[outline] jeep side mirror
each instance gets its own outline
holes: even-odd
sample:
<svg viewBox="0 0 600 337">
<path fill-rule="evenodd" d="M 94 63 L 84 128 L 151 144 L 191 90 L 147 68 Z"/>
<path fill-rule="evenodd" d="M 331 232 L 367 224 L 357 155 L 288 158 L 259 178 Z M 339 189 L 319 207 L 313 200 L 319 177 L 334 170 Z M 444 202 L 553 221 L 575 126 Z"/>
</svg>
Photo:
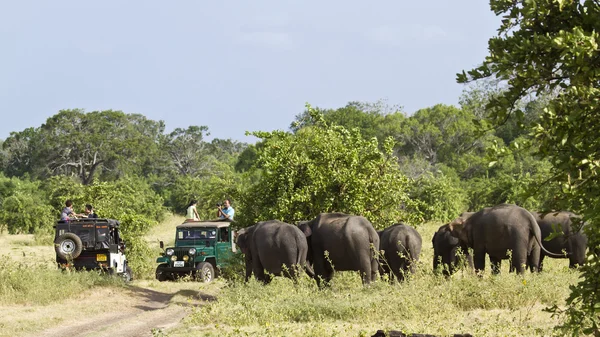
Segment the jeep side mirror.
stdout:
<svg viewBox="0 0 600 337">
<path fill-rule="evenodd" d="M 164 249 L 164 245 L 163 241 L 160 241 L 159 244 L 160 248 L 163 249 Z"/>
</svg>

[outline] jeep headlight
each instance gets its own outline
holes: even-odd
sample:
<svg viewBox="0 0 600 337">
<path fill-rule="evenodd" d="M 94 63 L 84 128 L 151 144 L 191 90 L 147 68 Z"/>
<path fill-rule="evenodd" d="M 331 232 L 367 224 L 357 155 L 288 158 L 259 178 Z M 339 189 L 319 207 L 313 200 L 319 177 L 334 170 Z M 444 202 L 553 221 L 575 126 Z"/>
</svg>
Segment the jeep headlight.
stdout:
<svg viewBox="0 0 600 337">
<path fill-rule="evenodd" d="M 196 249 L 194 248 L 190 248 L 189 251 L 189 255 L 194 255 L 196 253 Z"/>
<path fill-rule="evenodd" d="M 187 262 L 189 260 L 189 256 L 188 255 L 184 255 L 183 257 L 183 261 Z"/>
<path fill-rule="evenodd" d="M 174 250 L 170 248 L 166 250 L 166 255 L 170 256 L 174 254 Z"/>
<path fill-rule="evenodd" d="M 177 261 L 177 256 L 171 256 L 170 260 L 171 258 L 171 261 Z"/>
</svg>

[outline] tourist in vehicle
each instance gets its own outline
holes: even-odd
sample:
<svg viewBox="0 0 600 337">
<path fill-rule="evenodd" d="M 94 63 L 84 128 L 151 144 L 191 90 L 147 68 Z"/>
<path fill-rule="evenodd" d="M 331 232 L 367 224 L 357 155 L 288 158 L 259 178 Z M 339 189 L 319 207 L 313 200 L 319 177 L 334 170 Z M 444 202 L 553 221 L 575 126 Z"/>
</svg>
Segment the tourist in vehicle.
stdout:
<svg viewBox="0 0 600 337">
<path fill-rule="evenodd" d="M 199 219 L 199 215 L 196 208 L 197 202 L 197 200 L 191 200 L 187 208 L 186 217 L 187 218 L 185 219 L 198 221 Z"/>
<path fill-rule="evenodd" d="M 65 205 L 61 213 L 61 220 L 66 221 L 70 220 L 71 219 L 77 219 L 77 217 L 79 217 L 83 216 L 82 214 L 78 214 L 74 213 L 73 206 L 73 204 L 71 200 L 66 200 Z"/>
<path fill-rule="evenodd" d="M 90 204 L 86 204 L 85 207 L 85 214 L 87 218 L 98 218 L 98 216 L 94 211 L 93 206 Z"/>
<path fill-rule="evenodd" d="M 224 219 L 233 220 L 235 211 L 234 211 L 233 207 L 231 207 L 229 199 L 225 199 L 222 205 L 220 204 L 217 205 L 218 208 L 217 215 L 220 219 Z"/>
</svg>

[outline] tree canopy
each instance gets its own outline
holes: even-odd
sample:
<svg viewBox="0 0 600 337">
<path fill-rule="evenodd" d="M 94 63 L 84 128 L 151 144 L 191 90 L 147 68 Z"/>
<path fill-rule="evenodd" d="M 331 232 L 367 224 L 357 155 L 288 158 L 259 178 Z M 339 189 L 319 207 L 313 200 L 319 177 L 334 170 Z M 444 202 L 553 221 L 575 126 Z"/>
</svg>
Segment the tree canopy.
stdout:
<svg viewBox="0 0 600 337">
<path fill-rule="evenodd" d="M 523 102 L 535 97 L 549 97 L 538 119 L 523 125 L 530 133 L 535 144 L 535 153 L 551 162 L 554 179 L 562 187 L 554 207 L 565 208 L 584 215 L 584 220 L 590 224 L 585 229 L 591 248 L 600 245 L 600 211 L 596 205 L 600 202 L 599 177 L 600 157 L 600 140 L 595 136 L 600 130 L 600 71 L 598 67 L 600 59 L 600 3 L 594 0 L 576 1 L 571 0 L 517 1 L 490 0 L 491 9 L 503 19 L 497 36 L 489 40 L 490 53 L 481 66 L 458 75 L 458 82 L 463 83 L 491 78 L 501 81 L 505 84 L 504 89 L 486 104 L 490 122 L 496 125 L 503 124 L 512 119 L 522 124 L 525 115 Z M 588 334 L 600 335 L 600 252 L 596 249 L 589 249 L 588 263 L 583 269 L 583 279 L 573 290 L 566 311 L 568 321 L 561 327 L 575 335 Z M 553 312 L 561 312 L 557 307 Z"/>
</svg>

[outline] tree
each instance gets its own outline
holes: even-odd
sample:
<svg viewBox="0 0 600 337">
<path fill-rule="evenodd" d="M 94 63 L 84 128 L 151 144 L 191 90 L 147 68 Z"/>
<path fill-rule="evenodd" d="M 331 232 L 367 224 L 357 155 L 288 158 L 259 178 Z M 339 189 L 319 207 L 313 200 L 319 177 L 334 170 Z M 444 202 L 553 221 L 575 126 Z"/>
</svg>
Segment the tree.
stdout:
<svg viewBox="0 0 600 337">
<path fill-rule="evenodd" d="M 259 173 L 258 179 L 242 195 L 243 207 L 239 213 L 239 221 L 249 224 L 268 219 L 278 219 L 288 222 L 309 219 L 322 212 L 343 212 L 365 216 L 379 229 L 403 219 L 407 214 L 403 208 L 412 201 L 408 198 L 409 180 L 400 171 L 397 165 L 397 159 L 393 154 L 393 142 L 390 137 L 383 145 L 382 151 L 376 138 L 365 139 L 357 128 L 349 130 L 344 127 L 328 123 L 320 113 L 307 105 L 310 118 L 310 125 L 298 130 L 295 134 L 281 131 L 251 133 L 262 140 L 262 145 L 257 148 L 257 162 L 247 174 Z"/>
<path fill-rule="evenodd" d="M 21 132 L 13 132 L 2 146 L 8 153 L 7 174 L 20 176 L 29 171 L 35 177 L 47 177 L 55 175 L 77 176 L 83 184 L 90 184 L 96 175 L 100 173 L 107 177 L 117 178 L 127 173 L 139 172 L 145 163 L 155 154 L 158 143 L 158 135 L 162 134 L 165 123 L 152 121 L 139 114 L 126 114 L 120 111 L 109 110 L 86 113 L 82 109 L 64 110 L 51 117 L 40 127 L 27 129 Z"/>
<path fill-rule="evenodd" d="M 337 125 L 342 126 L 349 130 L 354 128 L 358 128 L 365 139 L 376 137 L 381 145 L 383 144 L 386 138 L 390 136 L 395 138 L 401 131 L 402 124 L 406 117 L 402 112 L 400 106 L 388 106 L 384 101 L 379 101 L 374 103 L 356 102 L 350 102 L 344 107 L 337 109 L 323 109 L 315 108 L 315 110 L 322 114 L 325 121 Z M 291 132 L 296 132 L 304 127 L 313 125 L 317 122 L 312 118 L 310 110 L 306 110 L 297 116 L 290 126 Z"/>
<path fill-rule="evenodd" d="M 552 165 L 556 183 L 563 185 L 562 197 L 557 205 L 582 214 L 589 225 L 584 228 L 589 239 L 589 247 L 600 246 L 600 209 L 596 206 L 600 201 L 600 151 L 600 139 L 596 136 L 600 131 L 600 72 L 598 66 L 600 59 L 600 3 L 596 0 L 575 1 L 571 0 L 514 1 L 490 0 L 491 9 L 503 18 L 498 34 L 489 41 L 490 54 L 480 67 L 457 75 L 458 82 L 463 83 L 489 78 L 495 78 L 506 83 L 505 90 L 487 104 L 489 122 L 499 125 L 512 118 L 522 121 L 524 113 L 519 103 L 531 96 L 548 95 L 550 99 L 538 122 L 528 126 L 531 133 L 539 144 L 538 154 L 548 159 Z M 566 313 L 567 321 L 560 327 L 562 332 L 570 332 L 574 337 L 582 334 L 600 336 L 600 250 L 591 248 L 588 253 L 587 264 L 582 268 L 583 278 L 572 290 L 571 296 L 567 300 L 567 308 L 564 312 L 554 306 L 553 313 Z"/>
</svg>

